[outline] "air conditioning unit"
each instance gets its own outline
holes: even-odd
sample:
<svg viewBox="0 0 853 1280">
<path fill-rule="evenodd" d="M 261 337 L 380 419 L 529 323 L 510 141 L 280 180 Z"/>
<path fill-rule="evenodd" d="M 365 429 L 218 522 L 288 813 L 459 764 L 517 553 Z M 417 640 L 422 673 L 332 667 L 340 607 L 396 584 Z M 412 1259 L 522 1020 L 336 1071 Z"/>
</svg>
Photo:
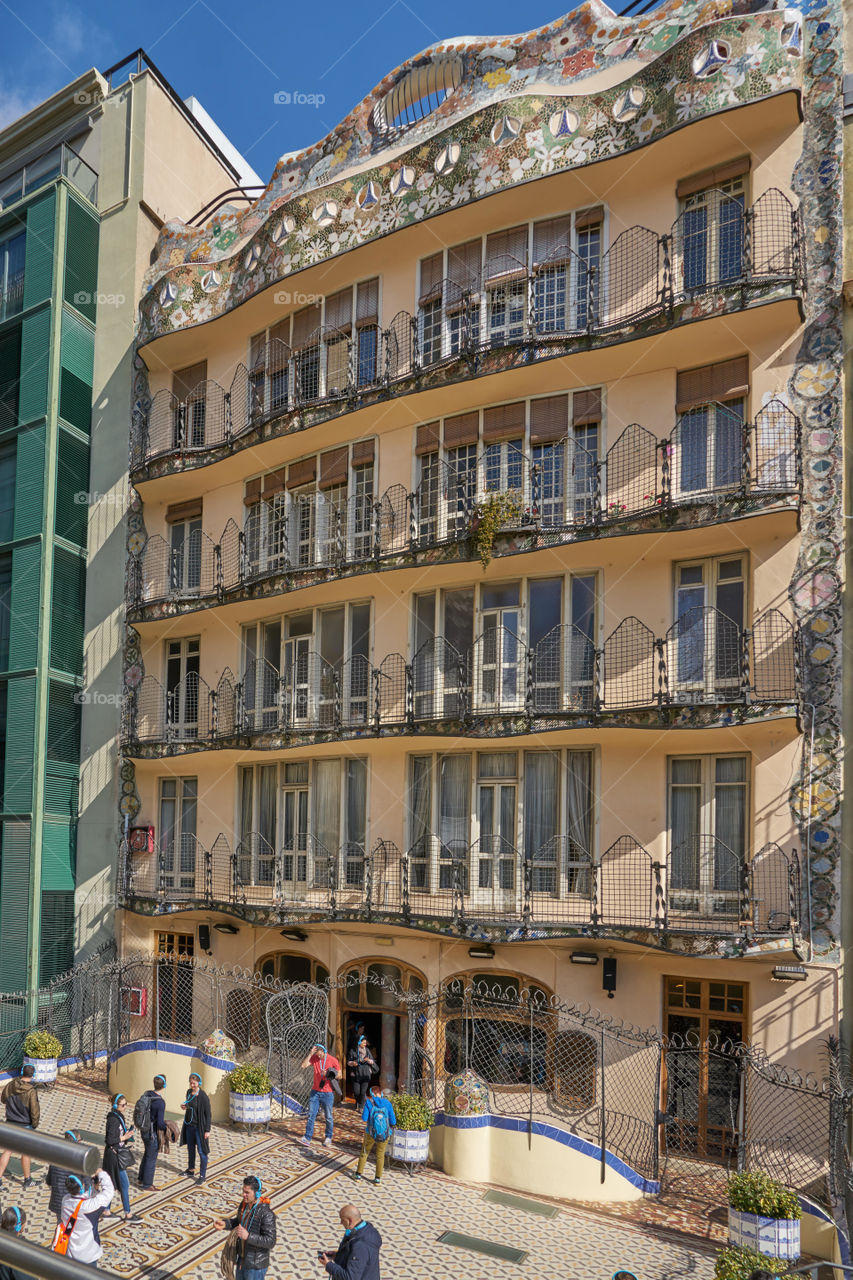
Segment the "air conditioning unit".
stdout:
<svg viewBox="0 0 853 1280">
<path fill-rule="evenodd" d="M 121 1006 L 123 1011 L 133 1016 L 145 1016 L 147 1009 L 147 997 L 148 993 L 146 988 L 121 988 Z"/>
<path fill-rule="evenodd" d="M 129 851 L 134 854 L 152 854 L 154 850 L 154 826 L 141 826 L 130 828 L 128 837 Z"/>
</svg>

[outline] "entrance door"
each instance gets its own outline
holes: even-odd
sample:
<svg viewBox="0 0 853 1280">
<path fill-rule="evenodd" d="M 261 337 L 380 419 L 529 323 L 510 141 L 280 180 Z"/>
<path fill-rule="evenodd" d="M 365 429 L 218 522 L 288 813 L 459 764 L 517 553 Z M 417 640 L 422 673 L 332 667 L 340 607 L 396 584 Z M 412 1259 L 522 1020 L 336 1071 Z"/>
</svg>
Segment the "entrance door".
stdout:
<svg viewBox="0 0 853 1280">
<path fill-rule="evenodd" d="M 665 1131 L 667 1146 L 670 1152 L 727 1164 L 736 1155 L 739 1129 L 740 1062 L 731 1047 L 743 1041 L 747 1031 L 746 1007 L 747 989 L 745 984 L 695 979 L 667 978 L 665 982 L 666 1032 L 676 1043 L 666 1051 L 666 1093 L 665 1110 L 672 1118 Z"/>
<path fill-rule="evenodd" d="M 158 938 L 158 955 L 155 972 L 156 994 L 158 1015 L 155 1029 L 160 1037 L 191 1043 L 193 1034 L 193 996 L 194 974 L 192 959 L 194 948 L 194 935 L 187 934 L 159 933 Z"/>
</svg>

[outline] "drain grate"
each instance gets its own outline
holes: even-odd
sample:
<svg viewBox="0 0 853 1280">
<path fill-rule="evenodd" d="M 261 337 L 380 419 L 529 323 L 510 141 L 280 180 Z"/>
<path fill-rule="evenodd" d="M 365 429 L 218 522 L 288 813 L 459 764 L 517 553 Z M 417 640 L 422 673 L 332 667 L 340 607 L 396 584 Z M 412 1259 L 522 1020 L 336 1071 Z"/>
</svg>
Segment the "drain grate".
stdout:
<svg viewBox="0 0 853 1280">
<path fill-rule="evenodd" d="M 527 1252 L 505 1245 L 452 1231 L 447 1231 L 438 1237 L 438 1242 L 481 1254 L 505 1261 L 520 1264 L 528 1257 Z"/>
<path fill-rule="evenodd" d="M 540 1202 L 498 1190 L 488 1190 L 482 1197 L 483 1201 L 494 1204 L 523 1211 L 546 1218 L 554 1218 L 559 1212 L 558 1206 Z"/>
</svg>

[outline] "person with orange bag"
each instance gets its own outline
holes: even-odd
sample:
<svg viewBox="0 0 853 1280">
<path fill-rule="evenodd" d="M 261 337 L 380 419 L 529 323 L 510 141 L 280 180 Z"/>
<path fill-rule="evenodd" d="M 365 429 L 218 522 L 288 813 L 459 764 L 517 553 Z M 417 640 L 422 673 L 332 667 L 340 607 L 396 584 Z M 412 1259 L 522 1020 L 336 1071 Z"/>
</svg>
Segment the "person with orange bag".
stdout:
<svg viewBox="0 0 853 1280">
<path fill-rule="evenodd" d="M 74 1174 L 69 1174 L 65 1183 L 66 1192 L 61 1205 L 61 1218 L 54 1237 L 53 1250 L 58 1253 L 63 1253 L 72 1260 L 85 1263 L 96 1267 L 102 1254 L 102 1246 L 96 1238 L 89 1215 L 109 1206 L 114 1194 L 114 1186 L 110 1177 L 100 1168 L 94 1178 L 95 1187 L 86 1179 Z"/>
</svg>

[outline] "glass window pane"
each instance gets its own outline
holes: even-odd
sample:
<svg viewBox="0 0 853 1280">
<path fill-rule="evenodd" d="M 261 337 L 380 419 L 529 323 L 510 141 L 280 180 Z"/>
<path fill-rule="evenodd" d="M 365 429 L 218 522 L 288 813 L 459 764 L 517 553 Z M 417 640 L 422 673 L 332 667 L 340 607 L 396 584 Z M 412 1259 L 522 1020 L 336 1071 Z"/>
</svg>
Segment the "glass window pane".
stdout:
<svg viewBox="0 0 853 1280">
<path fill-rule="evenodd" d="M 517 770 L 517 754 L 513 752 L 502 752 L 498 753 L 479 753 L 478 758 L 478 770 L 480 778 L 511 778 L 516 776 Z"/>
<path fill-rule="evenodd" d="M 531 582 L 529 588 L 529 609 L 528 642 L 532 647 L 562 622 L 562 579 L 547 580 Z"/>
</svg>

